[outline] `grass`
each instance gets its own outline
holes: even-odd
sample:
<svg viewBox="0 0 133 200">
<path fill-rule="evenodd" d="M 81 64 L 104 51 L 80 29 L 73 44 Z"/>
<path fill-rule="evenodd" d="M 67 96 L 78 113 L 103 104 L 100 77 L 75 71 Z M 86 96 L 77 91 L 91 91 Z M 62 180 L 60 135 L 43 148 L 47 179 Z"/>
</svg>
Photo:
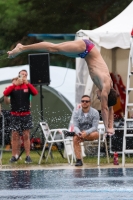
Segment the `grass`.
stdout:
<svg viewBox="0 0 133 200">
<path fill-rule="evenodd" d="M 45 159 L 43 159 L 41 165 L 43 166 L 47 164 L 47 165 L 54 164 L 64 164 L 66 163 L 67 165 L 67 159 L 63 159 L 60 154 L 57 150 L 53 150 L 55 151 L 52 151 L 54 159 L 49 158 L 47 162 L 48 163 L 45 163 Z M 85 164 L 86 163 L 87 163 L 91 165 L 91 164 L 93 165 L 97 165 L 97 156 L 87 156 L 83 158 Z M 9 160 L 11 157 L 11 151 L 7 151 L 9 152 L 3 152 L 2 160 L 2 164 L 5 165 L 9 165 Z M 33 162 L 32 165 L 37 166 L 38 164 L 38 163 L 40 156 L 36 151 L 31 151 L 30 155 L 32 159 Z M 19 161 L 15 164 L 13 164 L 20 167 L 24 167 L 28 165 L 26 164 L 24 164 L 25 156 L 26 158 L 25 152 L 21 155 L 22 160 L 17 160 Z M 107 164 L 107 161 L 106 156 L 100 158 L 100 164 Z M 126 163 L 133 163 L 133 159 L 132 155 L 131 157 L 126 156 Z M 119 163 L 122 163 L 122 158 L 120 154 L 119 157 Z M 113 156 L 110 156 L 110 163 L 113 163 Z M 37 151 L 40 153 L 41 153 L 41 151 Z"/>
</svg>

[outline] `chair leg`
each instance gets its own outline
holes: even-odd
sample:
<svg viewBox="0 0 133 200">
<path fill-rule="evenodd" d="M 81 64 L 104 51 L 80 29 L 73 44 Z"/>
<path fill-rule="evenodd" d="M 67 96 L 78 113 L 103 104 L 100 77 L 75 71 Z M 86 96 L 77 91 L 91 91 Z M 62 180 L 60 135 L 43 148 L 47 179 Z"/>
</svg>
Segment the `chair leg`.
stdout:
<svg viewBox="0 0 133 200">
<path fill-rule="evenodd" d="M 98 157 L 97 164 L 99 167 L 100 163 L 100 149 L 101 141 L 100 143 L 101 137 L 100 133 L 99 135 L 98 144 Z"/>
<path fill-rule="evenodd" d="M 83 158 L 85 154 L 84 151 L 84 142 L 82 142 L 80 143 L 81 151 L 81 158 L 82 162 L 84 162 Z"/>
<path fill-rule="evenodd" d="M 65 141 L 64 142 L 64 146 L 67 158 L 69 165 L 70 163 L 70 161 L 69 156 L 67 152 L 67 149 Z"/>
<path fill-rule="evenodd" d="M 71 143 L 72 153 L 71 161 L 71 165 L 73 165 L 74 160 L 76 163 L 76 157 L 74 151 L 74 149 L 73 142 L 69 142 Z"/>
<path fill-rule="evenodd" d="M 76 157 L 74 149 L 73 141 L 72 140 L 71 145 L 73 154 L 72 161 L 72 166 L 74 161 L 76 164 Z M 81 152 L 81 157 L 82 155 L 82 150 Z"/>
<path fill-rule="evenodd" d="M 107 159 L 107 162 L 110 163 L 109 158 L 108 149 L 106 137 L 105 138 L 105 146 Z"/>
<path fill-rule="evenodd" d="M 49 148 L 48 153 L 46 158 L 46 162 L 47 162 L 49 155 L 51 152 L 52 147 L 53 143 L 51 143 Z"/>
<path fill-rule="evenodd" d="M 46 146 L 46 141 L 45 143 L 40 157 L 38 165 L 39 164 L 40 164 L 42 160 L 42 156 L 43 157 Z"/>
</svg>

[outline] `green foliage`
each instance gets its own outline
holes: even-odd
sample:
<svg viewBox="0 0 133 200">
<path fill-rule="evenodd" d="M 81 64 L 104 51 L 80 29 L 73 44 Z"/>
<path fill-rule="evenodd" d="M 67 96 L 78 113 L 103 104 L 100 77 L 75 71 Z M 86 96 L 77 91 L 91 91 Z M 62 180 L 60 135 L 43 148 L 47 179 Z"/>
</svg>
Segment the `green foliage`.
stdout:
<svg viewBox="0 0 133 200">
<path fill-rule="evenodd" d="M 18 42 L 22 42 L 24 44 L 28 44 L 37 42 L 36 38 L 27 38 L 28 33 L 75 33 L 81 29 L 93 29 L 102 25 L 106 23 L 112 19 L 125 9 L 133 0 L 125 0 L 127 1 L 119 0 L 120 1 L 112 0 L 59 0 L 54 1 L 52 0 L 28 0 L 30 1 L 24 0 L 0 0 L 0 50 L 5 50 L 12 49 Z M 6 60 L 0 61 L 0 67 L 7 66 L 25 64 L 27 63 L 27 55 L 11 60 Z"/>
<path fill-rule="evenodd" d="M 34 0 L 30 1 L 33 2 L 27 6 L 27 1 L 21 0 L 20 0 L 21 4 L 26 7 L 25 10 L 26 8 L 29 14 L 30 11 L 30 17 L 27 16 L 26 18 L 29 25 L 29 31 L 35 33 L 74 33 L 80 29 L 94 29 L 94 28 L 102 25 L 110 20 L 116 16 L 127 7 L 132 0 L 122 1 L 124 0 L 115 1 L 117 0 L 91 0 L 87 1 L 83 0 L 84 1 L 78 0 L 55 0 L 57 1 L 48 0 L 38 1 Z"/>
<path fill-rule="evenodd" d="M 21 7 L 19 6 L 17 6 L 19 0 L 11 0 L 3 1 L 1 0 L 0 3 L 0 42 L 1 46 L 0 48 L 6 48 L 4 47 L 12 45 L 12 42 L 10 38 L 14 38 L 16 37 L 16 33 L 12 31 L 12 30 L 16 29 L 18 21 L 17 17 L 21 11 Z"/>
</svg>

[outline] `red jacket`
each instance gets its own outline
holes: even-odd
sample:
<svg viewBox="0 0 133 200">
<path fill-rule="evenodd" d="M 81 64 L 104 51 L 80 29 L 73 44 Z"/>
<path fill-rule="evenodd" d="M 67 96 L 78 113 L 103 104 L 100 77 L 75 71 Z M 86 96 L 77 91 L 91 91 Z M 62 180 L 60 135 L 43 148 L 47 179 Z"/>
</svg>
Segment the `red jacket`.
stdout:
<svg viewBox="0 0 133 200">
<path fill-rule="evenodd" d="M 18 86 L 14 85 L 14 84 L 5 89 L 4 93 L 3 91 L 4 96 L 10 96 L 11 104 L 11 113 L 16 112 L 18 113 L 19 111 L 20 114 L 24 112 L 29 112 L 30 110 L 30 98 L 29 100 L 30 95 L 37 95 L 38 93 L 38 92 L 34 86 L 32 84 L 28 83 L 29 84 L 16 85 Z"/>
</svg>

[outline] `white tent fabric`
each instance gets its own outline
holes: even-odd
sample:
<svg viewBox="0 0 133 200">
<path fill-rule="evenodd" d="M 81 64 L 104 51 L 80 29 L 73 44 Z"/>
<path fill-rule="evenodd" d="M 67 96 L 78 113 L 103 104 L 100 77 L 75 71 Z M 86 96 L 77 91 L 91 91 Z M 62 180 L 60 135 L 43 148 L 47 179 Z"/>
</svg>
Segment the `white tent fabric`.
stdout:
<svg viewBox="0 0 133 200">
<path fill-rule="evenodd" d="M 105 61 L 106 62 L 110 72 L 120 74 L 125 85 L 126 85 L 127 73 L 128 61 L 130 45 L 130 41 L 131 33 L 133 26 L 133 2 L 131 2 L 131 4 L 122 12 L 116 17 L 112 20 L 104 25 L 96 29 L 92 30 L 79 30 L 76 34 L 75 40 L 76 39 L 89 39 L 93 41 L 101 53 L 102 56 Z M 88 68 L 84 60 L 85 59 L 77 58 L 76 61 L 76 73 L 77 71 L 76 78 L 76 103 L 79 103 L 80 101 L 81 96 L 86 93 L 87 94 L 91 95 L 93 102 L 93 106 L 98 109 L 100 109 L 100 104 L 97 99 L 96 101 L 95 89 L 96 89 L 89 75 Z"/>
<path fill-rule="evenodd" d="M 74 106 L 75 104 L 75 86 L 76 72 L 75 70 L 61 67 L 54 66 L 50 66 L 50 77 L 51 83 L 50 81 L 50 86 L 59 92 Z M 10 80 L 18 75 L 18 72 L 22 70 L 22 69 L 26 69 L 28 73 L 28 79 L 30 79 L 29 74 L 29 65 L 22 65 L 24 66 L 20 66 L 10 67 L 0 68 L 0 99 L 3 95 L 3 92 L 5 88 L 5 87 L 10 84 L 5 82 L 8 80 Z"/>
</svg>

